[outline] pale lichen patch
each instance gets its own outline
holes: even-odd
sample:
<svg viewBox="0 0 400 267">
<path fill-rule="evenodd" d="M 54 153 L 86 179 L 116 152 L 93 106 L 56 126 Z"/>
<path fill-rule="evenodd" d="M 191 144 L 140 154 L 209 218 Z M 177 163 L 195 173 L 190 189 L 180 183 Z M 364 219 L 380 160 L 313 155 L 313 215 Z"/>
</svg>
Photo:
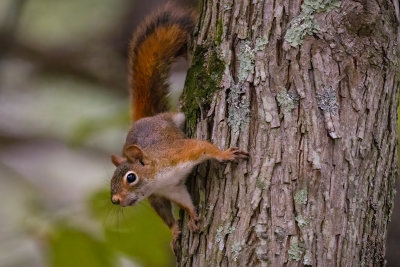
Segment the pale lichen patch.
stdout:
<svg viewBox="0 0 400 267">
<path fill-rule="evenodd" d="M 296 95 L 292 93 L 288 93 L 286 89 L 286 88 L 283 87 L 277 95 L 276 98 L 278 102 L 279 106 L 281 106 L 285 114 L 286 113 L 290 113 L 295 107 L 299 99 L 298 95 Z"/>
<path fill-rule="evenodd" d="M 306 35 L 311 35 L 318 32 L 319 31 L 319 27 L 316 23 L 314 17 L 310 14 L 306 13 L 302 13 L 291 22 L 291 26 L 287 31 L 285 37 L 285 39 L 291 46 L 296 47 L 302 43 Z"/>
<path fill-rule="evenodd" d="M 312 262 L 311 253 L 310 251 L 306 251 L 303 261 L 303 264 L 307 266 L 311 266 L 313 265 Z"/>
<path fill-rule="evenodd" d="M 328 112 L 334 115 L 337 115 L 339 105 L 337 101 L 336 94 L 335 90 L 330 87 L 325 89 L 321 92 L 316 94 L 317 103 L 319 108 L 325 112 Z"/>
<path fill-rule="evenodd" d="M 254 73 L 255 61 L 255 56 L 254 51 L 251 47 L 249 41 L 245 41 L 240 47 L 240 51 L 238 55 L 239 68 L 238 69 L 238 76 L 239 82 L 244 82 L 247 78 L 249 75 Z"/>
<path fill-rule="evenodd" d="M 291 21 L 290 26 L 285 35 L 285 39 L 292 47 L 296 47 L 302 43 L 306 35 L 311 35 L 318 32 L 320 28 L 319 27 L 314 18 L 315 13 L 323 12 L 327 12 L 335 8 L 340 7 L 341 1 L 339 0 L 305 0 L 301 7 L 301 13 L 295 18 Z"/>
<path fill-rule="evenodd" d="M 215 242 L 216 243 L 219 245 L 219 249 L 221 252 L 224 248 L 224 239 L 225 235 L 230 234 L 235 230 L 235 227 L 228 224 L 224 225 L 220 225 L 217 229 L 216 233 Z"/>
<path fill-rule="evenodd" d="M 266 38 L 258 38 L 256 39 L 255 50 L 258 51 L 263 51 L 268 43 L 268 39 Z"/>
<path fill-rule="evenodd" d="M 337 123 L 337 118 L 339 106 L 336 96 L 336 91 L 331 87 L 327 87 L 320 92 L 316 94 L 317 103 L 318 107 L 323 111 L 325 126 L 328 132 L 330 137 L 334 139 L 341 138 L 341 137 L 337 130 L 338 127 L 335 127 L 335 120 Z"/>
<path fill-rule="evenodd" d="M 224 247 L 224 241 L 223 243 L 224 233 L 224 228 L 225 227 L 221 226 L 217 228 L 215 242 L 216 243 L 219 245 L 219 250 L 222 251 Z"/>
<path fill-rule="evenodd" d="M 288 251 L 289 259 L 292 261 L 300 261 L 301 258 L 303 254 L 303 249 L 299 246 L 299 242 L 298 242 L 297 238 L 293 238 L 293 239 L 291 242 L 291 243 L 290 247 Z"/>
<path fill-rule="evenodd" d="M 308 225 L 310 221 L 309 218 L 304 218 L 303 216 L 299 215 L 295 217 L 295 219 L 299 227 L 303 227 Z"/>
<path fill-rule="evenodd" d="M 243 123 L 247 123 L 249 121 L 250 107 L 250 101 L 246 95 L 245 86 L 242 86 L 240 82 L 239 84 L 232 84 L 230 92 L 228 97 L 229 109 L 228 107 L 229 114 L 228 119 L 228 123 L 231 128 L 234 132 L 238 132 L 240 128 Z"/>
<path fill-rule="evenodd" d="M 328 12 L 335 8 L 339 8 L 341 4 L 341 1 L 339 0 L 305 0 L 302 6 L 302 12 L 304 9 L 304 12 L 311 12 L 309 13 L 316 12 L 324 12 L 324 11 Z"/>
<path fill-rule="evenodd" d="M 235 242 L 231 247 L 231 250 L 233 258 L 233 262 L 234 261 L 236 262 L 239 256 L 241 251 L 243 248 L 245 244 L 245 242 L 243 241 L 237 241 L 239 242 Z"/>
<path fill-rule="evenodd" d="M 304 204 L 304 206 L 307 202 L 308 198 L 308 193 L 307 189 L 302 189 L 297 192 L 296 193 L 294 197 L 295 202 L 298 204 Z"/>
<path fill-rule="evenodd" d="M 238 73 L 238 82 L 235 84 L 233 81 L 231 84 L 230 91 L 228 97 L 229 108 L 228 109 L 229 114 L 228 119 L 228 123 L 234 132 L 238 132 L 241 126 L 249 121 L 250 105 L 250 101 L 246 93 L 249 89 L 249 85 L 246 81 L 248 77 L 254 73 L 255 63 L 255 56 L 254 51 L 251 47 L 249 41 L 246 41 L 241 44 L 239 53 L 238 54 L 238 60 L 239 64 Z"/>
</svg>

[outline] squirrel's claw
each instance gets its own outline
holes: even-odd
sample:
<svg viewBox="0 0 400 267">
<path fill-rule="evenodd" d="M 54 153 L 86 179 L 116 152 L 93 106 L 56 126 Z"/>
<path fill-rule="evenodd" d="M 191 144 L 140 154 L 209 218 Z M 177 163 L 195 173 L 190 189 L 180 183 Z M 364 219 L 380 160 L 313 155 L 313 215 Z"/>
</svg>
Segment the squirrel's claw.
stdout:
<svg viewBox="0 0 400 267">
<path fill-rule="evenodd" d="M 235 147 L 234 148 L 230 148 L 223 152 L 224 154 L 224 158 L 223 156 L 222 161 L 234 161 L 240 159 L 247 159 L 249 156 L 250 155 L 246 152 L 239 150 L 239 148 Z"/>
<path fill-rule="evenodd" d="M 199 231 L 199 227 L 198 227 L 197 223 L 199 219 L 200 218 L 196 215 L 198 214 L 191 214 L 190 217 L 189 224 L 188 222 L 189 229 L 193 232 L 197 232 Z"/>
<path fill-rule="evenodd" d="M 180 250 L 180 246 L 178 242 L 181 232 L 179 229 L 179 227 L 176 222 L 175 226 L 174 224 L 171 229 L 172 233 L 172 239 L 170 243 L 171 248 L 173 251 L 176 256 L 178 254 L 176 253 Z M 188 225 L 189 229 L 193 232 L 198 232 L 199 230 L 199 226 L 198 228 L 197 223 L 199 219 L 197 215 L 196 215 L 192 217 L 191 216 Z"/>
<path fill-rule="evenodd" d="M 198 232 L 199 230 L 199 228 L 197 224 L 197 220 L 190 220 L 188 225 L 190 230 L 193 232 Z"/>
<path fill-rule="evenodd" d="M 173 238 L 170 243 L 171 248 L 174 254 L 177 255 L 177 253 L 180 249 L 179 243 L 178 242 L 178 238 Z"/>
<path fill-rule="evenodd" d="M 177 223 L 175 222 L 171 229 L 172 235 L 172 239 L 170 243 L 171 248 L 173 251 L 176 256 L 176 252 L 179 251 L 179 247 L 178 240 L 180 236 L 181 232 Z"/>
</svg>

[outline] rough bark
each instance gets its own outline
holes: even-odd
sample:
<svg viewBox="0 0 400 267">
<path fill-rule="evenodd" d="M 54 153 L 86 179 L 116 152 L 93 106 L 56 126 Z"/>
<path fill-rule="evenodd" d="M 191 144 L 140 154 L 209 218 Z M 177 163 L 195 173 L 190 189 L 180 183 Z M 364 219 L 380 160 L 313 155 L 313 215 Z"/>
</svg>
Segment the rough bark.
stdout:
<svg viewBox="0 0 400 267">
<path fill-rule="evenodd" d="M 182 220 L 181 252 L 177 255 L 178 266 L 295 266 L 302 265 L 325 266 L 375 266 L 384 264 L 386 233 L 393 205 L 394 184 L 397 173 L 397 115 L 399 84 L 398 69 L 398 24 L 394 2 L 386 0 L 351 1 L 347 0 L 291 0 L 205 0 L 201 5 L 201 14 L 198 28 L 193 38 L 193 55 L 182 100 L 182 109 L 188 116 L 188 134 L 199 139 L 210 140 L 221 148 L 237 147 L 250 153 L 250 160 L 222 166 L 214 162 L 203 164 L 196 169 L 188 184 L 200 217 L 200 233 L 193 233 L 188 230 L 186 214 Z"/>
</svg>

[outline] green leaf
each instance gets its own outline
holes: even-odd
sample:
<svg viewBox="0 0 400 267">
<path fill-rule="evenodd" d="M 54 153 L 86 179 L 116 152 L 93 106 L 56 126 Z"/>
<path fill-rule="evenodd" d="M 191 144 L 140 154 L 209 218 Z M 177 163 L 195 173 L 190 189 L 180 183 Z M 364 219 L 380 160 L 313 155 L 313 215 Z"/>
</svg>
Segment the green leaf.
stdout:
<svg viewBox="0 0 400 267">
<path fill-rule="evenodd" d="M 170 231 L 151 207 L 147 201 L 142 202 L 136 206 L 124 208 L 111 204 L 109 190 L 101 190 L 92 196 L 90 200 L 91 209 L 95 217 L 102 221 L 107 244 L 114 249 L 135 260 L 147 266 L 174 266 L 174 257 L 170 248 L 169 243 L 171 239 L 171 235 Z"/>
<path fill-rule="evenodd" d="M 49 242 L 50 246 L 50 260 L 53 267 L 68 267 L 73 266 L 98 267 L 118 266 L 117 260 L 107 248 L 104 243 L 96 239 L 87 233 L 77 229 L 63 225 L 57 225 L 52 233 L 51 233 Z"/>
</svg>

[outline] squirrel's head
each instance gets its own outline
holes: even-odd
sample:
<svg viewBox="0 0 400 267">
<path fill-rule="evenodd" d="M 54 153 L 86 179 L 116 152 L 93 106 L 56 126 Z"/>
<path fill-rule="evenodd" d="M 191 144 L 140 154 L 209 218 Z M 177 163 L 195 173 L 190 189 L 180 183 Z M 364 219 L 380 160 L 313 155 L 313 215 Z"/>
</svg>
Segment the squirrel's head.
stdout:
<svg viewBox="0 0 400 267">
<path fill-rule="evenodd" d="M 152 185 L 154 182 L 154 163 L 137 145 L 129 145 L 124 148 L 124 157 L 113 155 L 111 157 L 113 164 L 117 167 L 113 175 L 111 182 L 111 200 L 113 204 L 121 205 L 123 207 L 132 205 L 139 202 L 149 196 L 152 192 Z"/>
</svg>

